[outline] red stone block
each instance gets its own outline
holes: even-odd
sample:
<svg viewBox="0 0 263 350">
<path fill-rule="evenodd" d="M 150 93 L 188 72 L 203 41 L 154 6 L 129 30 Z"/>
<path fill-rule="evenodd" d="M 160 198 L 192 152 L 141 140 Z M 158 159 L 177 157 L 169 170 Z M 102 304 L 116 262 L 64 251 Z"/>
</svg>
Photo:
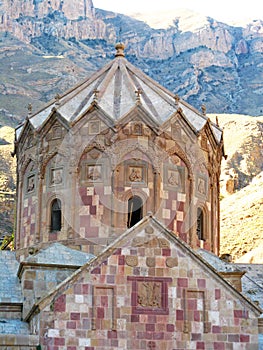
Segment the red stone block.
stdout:
<svg viewBox="0 0 263 350">
<path fill-rule="evenodd" d="M 91 272 L 91 274 L 100 274 L 101 272 L 101 268 L 99 267 L 94 268 Z"/>
<path fill-rule="evenodd" d="M 215 289 L 215 299 L 217 300 L 221 298 L 221 290 L 219 289 Z"/>
<path fill-rule="evenodd" d="M 163 248 L 162 251 L 162 256 L 171 256 L 171 249 L 165 248 Z"/>
<path fill-rule="evenodd" d="M 59 350 L 59 347 L 58 346 L 50 345 L 51 346 L 47 346 L 47 350 Z"/>
<path fill-rule="evenodd" d="M 71 313 L 70 314 L 70 319 L 73 320 L 80 320 L 80 313 L 77 313 L 73 312 Z"/>
<path fill-rule="evenodd" d="M 118 258 L 118 265 L 125 265 L 125 257 L 122 255 L 121 254 Z"/>
<path fill-rule="evenodd" d="M 131 315 L 131 322 L 139 322 L 139 315 Z"/>
<path fill-rule="evenodd" d="M 206 288 L 206 280 L 204 279 L 197 279 L 197 282 L 198 288 Z"/>
<path fill-rule="evenodd" d="M 65 312 L 66 308 L 66 295 L 62 295 L 55 301 L 54 305 L 54 309 L 55 313 L 56 311 L 61 312 Z"/>
<path fill-rule="evenodd" d="M 177 286 L 180 287 L 188 287 L 188 279 L 186 278 L 178 278 L 177 281 Z"/>
<path fill-rule="evenodd" d="M 188 298 L 187 303 L 188 310 L 197 310 L 197 300 L 195 299 L 189 299 Z"/>
<path fill-rule="evenodd" d="M 108 331 L 107 338 L 108 336 L 108 340 L 109 339 L 117 338 L 117 331 Z"/>
<path fill-rule="evenodd" d="M 184 311 L 182 310 L 176 310 L 176 320 L 179 321 L 183 321 L 184 319 Z"/>
<path fill-rule="evenodd" d="M 214 342 L 214 350 L 225 350 L 225 344 L 222 342 Z"/>
<path fill-rule="evenodd" d="M 191 336 L 191 340 L 194 341 L 201 340 L 201 334 L 199 333 L 192 333 Z"/>
<path fill-rule="evenodd" d="M 67 350 L 76 350 L 78 349 L 74 346 L 67 346 Z"/>
<path fill-rule="evenodd" d="M 205 348 L 205 343 L 203 342 L 197 342 L 196 345 L 196 350 L 204 350 Z"/>
<path fill-rule="evenodd" d="M 85 347 L 85 350 L 95 350 L 95 348 L 93 347 Z"/>
<path fill-rule="evenodd" d="M 154 333 L 155 329 L 155 324 L 146 324 L 146 331 L 153 331 Z"/>
<path fill-rule="evenodd" d="M 65 339 L 63 338 L 54 338 L 54 344 L 60 346 L 60 345 L 63 346 L 65 345 Z"/>
<path fill-rule="evenodd" d="M 87 284 L 83 284 L 82 287 L 82 293 L 86 295 L 89 294 L 89 285 Z"/>
<path fill-rule="evenodd" d="M 119 248 L 115 250 L 113 254 L 114 255 L 121 255 L 122 251 L 121 248 Z"/>
<path fill-rule="evenodd" d="M 200 322 L 200 311 L 194 311 L 194 321 L 199 322 Z"/>
<path fill-rule="evenodd" d="M 74 321 L 68 321 L 66 325 L 66 328 L 69 329 L 76 329 L 76 322 Z"/>
<path fill-rule="evenodd" d="M 98 307 L 97 310 L 97 318 L 102 319 L 104 318 L 104 308 L 100 307 Z"/>
<path fill-rule="evenodd" d="M 219 326 L 212 326 L 212 333 L 221 333 L 221 327 Z"/>
<path fill-rule="evenodd" d="M 245 335 L 241 334 L 240 337 L 240 342 L 249 342 L 250 340 L 250 336 L 249 335 Z"/>
<path fill-rule="evenodd" d="M 166 327 L 167 332 L 174 332 L 175 328 L 174 324 L 167 324 Z"/>
<path fill-rule="evenodd" d="M 101 296 L 101 306 L 108 307 L 108 297 L 106 296 Z"/>
<path fill-rule="evenodd" d="M 248 317 L 248 311 L 244 310 L 234 310 L 234 317 L 237 318 L 242 318 L 247 319 Z"/>
<path fill-rule="evenodd" d="M 92 215 L 96 215 L 97 207 L 96 206 L 92 206 L 91 204 L 90 209 L 90 214 Z"/>
</svg>

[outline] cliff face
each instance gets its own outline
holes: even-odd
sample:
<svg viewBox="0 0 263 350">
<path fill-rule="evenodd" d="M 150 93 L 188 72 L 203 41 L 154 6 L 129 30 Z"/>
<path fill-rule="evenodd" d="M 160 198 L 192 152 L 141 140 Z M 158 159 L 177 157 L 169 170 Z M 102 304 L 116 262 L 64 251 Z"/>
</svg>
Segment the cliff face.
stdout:
<svg viewBox="0 0 263 350">
<path fill-rule="evenodd" d="M 206 105 L 208 113 L 237 113 L 257 116 L 263 114 L 262 96 L 263 86 L 262 82 L 263 70 L 262 62 L 263 46 L 263 21 L 255 20 L 244 28 L 230 26 L 210 18 L 186 12 L 170 14 L 171 22 L 166 29 L 156 29 L 135 18 L 93 8 L 92 0 L 11 0 L 1 0 L 0 8 L 0 105 L 5 107 L 0 110 L 0 122 L 14 125 L 12 118 L 24 118 L 27 112 L 26 105 L 32 102 L 34 111 L 55 95 L 64 91 L 70 85 L 82 79 L 107 63 L 114 56 L 114 46 L 117 41 L 123 41 L 126 46 L 125 53 L 128 59 L 160 83 L 199 109 L 202 104 Z"/>
<path fill-rule="evenodd" d="M 52 12 L 57 11 L 64 14 L 64 16 L 70 20 L 75 20 L 80 18 L 94 18 L 94 10 L 92 0 L 48 0 L 50 1 L 42 0 L 18 0 L 20 1 L 12 0 L 3 0 L 1 8 L 4 14 L 2 18 L 7 21 L 17 19 L 21 17 L 33 17 L 37 19 L 40 19 L 45 17 Z"/>
</svg>

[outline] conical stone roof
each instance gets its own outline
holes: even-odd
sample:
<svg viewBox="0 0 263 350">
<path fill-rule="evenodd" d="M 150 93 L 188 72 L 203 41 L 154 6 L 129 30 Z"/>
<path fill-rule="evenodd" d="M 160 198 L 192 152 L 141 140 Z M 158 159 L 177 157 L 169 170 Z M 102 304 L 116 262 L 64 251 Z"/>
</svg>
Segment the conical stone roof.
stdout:
<svg viewBox="0 0 263 350">
<path fill-rule="evenodd" d="M 124 45 L 120 43 L 116 45 L 116 51 L 115 58 L 109 63 L 86 80 L 64 94 L 51 101 L 45 108 L 30 116 L 29 120 L 35 129 L 39 129 L 44 123 L 52 112 L 55 106 L 58 113 L 68 122 L 73 122 L 77 120 L 95 103 L 115 122 L 119 121 L 131 111 L 138 103 L 156 123 L 160 125 L 169 119 L 180 108 L 193 128 L 197 131 L 201 130 L 207 121 L 207 117 L 185 102 L 176 97 L 174 94 L 159 84 L 126 60 L 124 53 Z M 221 130 L 214 125 L 211 126 L 218 141 L 221 139 Z M 23 128 L 21 125 L 17 130 L 17 140 Z"/>
</svg>

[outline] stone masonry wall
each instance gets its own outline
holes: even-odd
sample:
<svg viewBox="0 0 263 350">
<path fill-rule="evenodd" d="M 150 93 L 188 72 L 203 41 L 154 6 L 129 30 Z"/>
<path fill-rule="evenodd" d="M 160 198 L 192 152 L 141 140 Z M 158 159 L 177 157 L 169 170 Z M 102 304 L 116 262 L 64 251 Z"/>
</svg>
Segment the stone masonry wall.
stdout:
<svg viewBox="0 0 263 350">
<path fill-rule="evenodd" d="M 78 279 L 59 293 L 51 303 L 40 314 L 40 334 L 42 349 L 49 350 L 61 350 L 66 348 L 72 350 L 138 349 L 157 349 L 168 350 L 175 349 L 254 350 L 258 349 L 258 337 L 257 316 L 248 303 L 241 298 L 218 276 L 186 249 L 183 244 L 174 244 L 165 239 L 162 234 L 154 234 L 153 227 L 148 227 L 108 258 L 101 257 L 101 263 L 89 271 L 83 270 Z"/>
</svg>

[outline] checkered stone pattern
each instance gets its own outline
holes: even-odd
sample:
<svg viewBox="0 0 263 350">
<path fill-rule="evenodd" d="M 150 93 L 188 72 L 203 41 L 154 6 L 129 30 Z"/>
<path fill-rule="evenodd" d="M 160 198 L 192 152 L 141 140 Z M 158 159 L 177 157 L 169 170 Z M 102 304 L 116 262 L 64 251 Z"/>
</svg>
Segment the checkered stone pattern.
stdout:
<svg viewBox="0 0 263 350">
<path fill-rule="evenodd" d="M 31 195 L 26 198 L 23 202 L 22 217 L 21 226 L 21 242 L 23 242 L 22 246 L 26 247 L 31 246 L 34 242 L 36 226 L 36 217 L 37 201 L 37 197 L 33 195 Z"/>
<path fill-rule="evenodd" d="M 137 349 L 160 349 L 164 350 L 181 349 L 227 350 L 232 349 L 257 350 L 257 316 L 244 303 L 237 303 L 235 295 L 209 270 L 200 265 L 186 250 L 183 245 L 171 245 L 160 235 L 144 235 L 142 244 L 142 235 L 134 240 L 130 240 L 114 251 L 112 255 L 100 256 L 100 264 L 87 266 L 69 286 L 63 289 L 40 314 L 40 342 L 43 350 L 74 350 Z"/>
<path fill-rule="evenodd" d="M 105 186 L 102 184 L 98 185 L 98 184 L 94 187 L 85 187 L 83 186 L 79 188 L 80 203 L 79 212 L 79 232 L 81 237 L 89 239 L 105 238 L 105 227 L 110 227 L 110 207 L 111 193 L 109 190 L 109 186 Z"/>
</svg>

